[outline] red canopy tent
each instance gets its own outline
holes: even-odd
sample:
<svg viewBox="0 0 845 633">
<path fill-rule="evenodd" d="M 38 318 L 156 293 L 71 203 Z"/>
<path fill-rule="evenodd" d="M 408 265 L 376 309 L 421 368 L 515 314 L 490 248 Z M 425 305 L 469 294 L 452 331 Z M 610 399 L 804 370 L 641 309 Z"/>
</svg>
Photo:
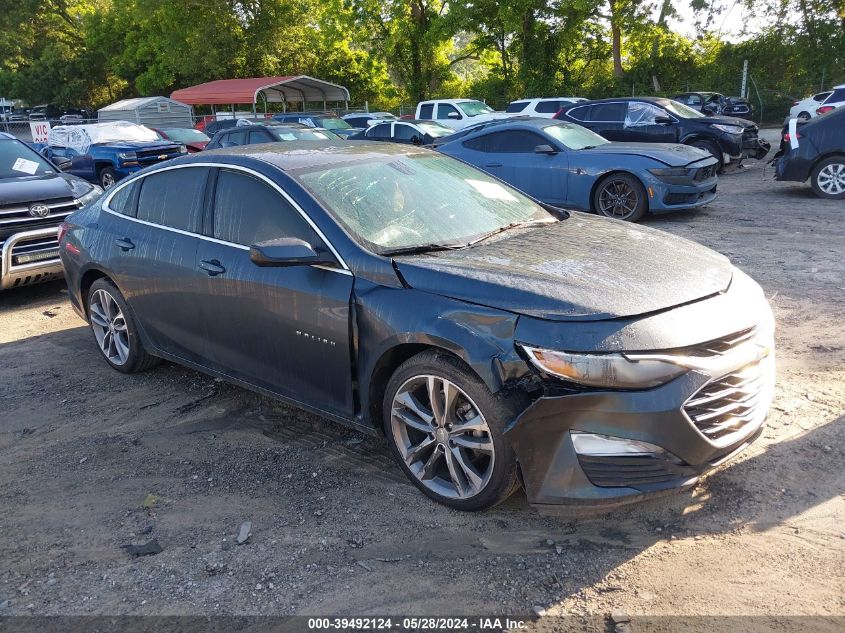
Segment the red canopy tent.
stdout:
<svg viewBox="0 0 845 633">
<path fill-rule="evenodd" d="M 266 103 L 283 103 L 286 109 L 287 103 L 300 103 L 304 106 L 305 102 L 322 102 L 325 110 L 327 102 L 344 102 L 346 107 L 350 98 L 348 90 L 342 86 L 307 76 L 289 76 L 229 79 L 213 81 L 174 91 L 170 97 L 185 104 L 198 105 L 231 105 L 234 111 L 234 104 L 251 104 L 254 112 L 260 96 Z"/>
</svg>

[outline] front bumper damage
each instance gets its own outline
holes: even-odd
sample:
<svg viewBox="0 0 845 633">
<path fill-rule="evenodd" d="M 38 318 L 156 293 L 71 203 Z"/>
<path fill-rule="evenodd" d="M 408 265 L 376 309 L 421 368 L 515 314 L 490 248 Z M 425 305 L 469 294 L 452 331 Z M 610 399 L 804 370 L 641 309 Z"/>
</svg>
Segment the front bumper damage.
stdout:
<svg viewBox="0 0 845 633">
<path fill-rule="evenodd" d="M 521 466 L 524 486 L 530 503 L 540 508 L 565 506 L 608 508 L 687 488 L 695 483 L 699 477 L 739 453 L 760 435 L 774 389 L 774 347 L 756 335 L 743 349 L 702 365 L 657 388 L 637 391 L 586 391 L 557 395 L 552 389 L 531 404 L 506 430 Z M 580 433 L 606 439 L 609 447 L 617 440 L 631 440 L 654 445 L 654 452 L 633 454 L 611 449 L 590 454 L 576 449 L 575 436 Z"/>
</svg>

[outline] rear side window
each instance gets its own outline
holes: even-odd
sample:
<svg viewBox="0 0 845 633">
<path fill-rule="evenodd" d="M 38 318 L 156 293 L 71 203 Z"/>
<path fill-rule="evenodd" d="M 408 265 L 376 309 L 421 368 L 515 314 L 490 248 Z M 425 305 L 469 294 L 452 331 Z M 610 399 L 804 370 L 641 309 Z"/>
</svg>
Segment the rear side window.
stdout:
<svg viewBox="0 0 845 633">
<path fill-rule="evenodd" d="M 507 107 L 506 113 L 515 113 L 523 111 L 527 106 L 529 102 L 527 101 L 518 101 L 510 103 Z"/>
<path fill-rule="evenodd" d="M 266 130 L 258 130 L 256 131 L 251 131 L 249 134 L 249 143 L 254 144 L 270 142 L 273 140 L 269 134 Z"/>
<path fill-rule="evenodd" d="M 572 108 L 566 111 L 566 116 L 579 121 L 589 121 L 590 106 L 577 106 L 579 107 Z"/>
<path fill-rule="evenodd" d="M 534 133 L 520 130 L 507 130 L 509 131 L 493 132 L 487 135 L 487 147 L 486 151 L 493 153 L 533 153 L 535 148 L 539 145 L 548 143 L 542 137 Z"/>
<path fill-rule="evenodd" d="M 826 100 L 825 103 L 831 104 L 845 101 L 845 88 L 836 88 L 832 93 Z"/>
<path fill-rule="evenodd" d="M 248 131 L 243 130 L 230 133 L 223 139 L 223 142 L 227 144 L 227 146 L 238 146 L 247 144 L 248 135 Z"/>
<path fill-rule="evenodd" d="M 218 175 L 214 201 L 213 236 L 218 239 L 237 244 L 249 246 L 258 242 L 286 237 L 293 237 L 305 240 L 313 245 L 319 244 L 317 237 L 313 230 L 297 211 L 286 199 L 264 182 L 250 175 L 230 170 L 221 170 Z"/>
<path fill-rule="evenodd" d="M 191 232 L 197 232 L 205 191 L 208 169 L 203 167 L 187 167 L 157 172 L 143 178 L 138 203 L 137 218 L 160 225 Z"/>
<path fill-rule="evenodd" d="M 620 123 L 624 121 L 627 109 L 627 103 L 621 102 L 613 103 L 600 103 L 594 104 L 591 108 L 588 120 L 595 122 L 618 122 Z"/>
<path fill-rule="evenodd" d="M 429 103 L 424 105 L 420 106 L 419 119 L 433 119 L 433 115 L 434 105 Z"/>
<path fill-rule="evenodd" d="M 108 208 L 115 212 L 132 217 L 135 217 L 138 186 L 140 181 L 136 180 L 130 184 L 121 188 L 113 195 L 108 204 Z"/>
<path fill-rule="evenodd" d="M 562 102 L 555 100 L 550 100 L 548 101 L 540 101 L 535 108 L 536 112 L 541 113 L 551 113 L 553 114 L 558 112 L 564 104 Z"/>
<path fill-rule="evenodd" d="M 819 93 L 813 96 L 813 99 L 817 101 L 822 102 L 826 100 L 832 93 L 831 91 L 827 91 L 825 92 Z"/>
</svg>

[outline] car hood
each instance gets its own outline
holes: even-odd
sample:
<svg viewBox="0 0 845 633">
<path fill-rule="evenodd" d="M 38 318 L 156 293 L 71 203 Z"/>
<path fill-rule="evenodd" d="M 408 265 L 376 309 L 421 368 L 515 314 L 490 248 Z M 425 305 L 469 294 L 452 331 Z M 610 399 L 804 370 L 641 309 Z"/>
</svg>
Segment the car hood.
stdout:
<svg viewBox="0 0 845 633">
<path fill-rule="evenodd" d="M 590 156 L 626 155 L 650 158 L 672 167 L 683 167 L 695 162 L 710 158 L 710 154 L 704 150 L 685 145 L 670 143 L 634 143 L 613 142 L 588 149 L 577 150 L 573 155 L 579 158 Z"/>
<path fill-rule="evenodd" d="M 91 189 L 91 185 L 81 179 L 71 175 L 58 173 L 8 179 L 0 179 L 0 206 L 11 205 L 21 203 L 39 202 L 62 198 L 79 197 L 82 193 L 74 193 L 73 182 L 77 192 L 84 192 Z"/>
<path fill-rule="evenodd" d="M 756 127 L 756 124 L 746 119 L 721 115 L 714 116 L 708 116 L 701 118 L 689 119 L 693 121 L 706 124 L 711 124 L 732 125 L 741 127 L 744 129 Z"/>
<path fill-rule="evenodd" d="M 724 292 L 730 284 L 734 268 L 727 258 L 696 243 L 656 230 L 573 212 L 570 218 L 549 226 L 505 233 L 502 239 L 494 239 L 470 248 L 394 258 L 397 268 L 406 283 L 413 288 L 473 303 L 539 318 L 558 320 L 593 320 L 627 317 L 656 312 Z"/>
</svg>

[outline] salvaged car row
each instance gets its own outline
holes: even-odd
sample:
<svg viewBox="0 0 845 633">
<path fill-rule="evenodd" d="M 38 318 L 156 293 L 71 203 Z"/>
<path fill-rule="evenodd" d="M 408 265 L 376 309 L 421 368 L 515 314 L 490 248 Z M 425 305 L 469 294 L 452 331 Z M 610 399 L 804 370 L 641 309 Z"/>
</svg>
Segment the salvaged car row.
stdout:
<svg viewBox="0 0 845 633">
<path fill-rule="evenodd" d="M 373 434 L 384 432 L 405 474 L 427 496 L 458 509 L 480 510 L 502 501 L 520 484 L 535 506 L 611 505 L 689 486 L 703 473 L 737 454 L 760 434 L 774 387 L 773 317 L 760 287 L 723 257 L 690 241 L 565 209 L 576 209 L 631 222 L 651 213 L 701 206 L 715 199 L 719 170 L 770 151 L 746 120 L 711 115 L 666 99 L 635 98 L 592 101 L 552 98 L 525 101 L 516 113 L 498 113 L 471 99 L 420 102 L 413 120 L 379 115 L 341 118 L 327 112 L 286 113 L 267 118 L 202 121 L 213 137 L 186 128 L 151 128 L 123 121 L 55 127 L 37 151 L 10 136 L 0 137 L 0 233 L 3 289 L 48 280 L 64 272 L 73 308 L 90 324 L 95 343 L 109 366 L 126 373 L 149 369 L 163 358 L 200 370 Z M 804 124 L 788 122 L 777 158 L 777 178 L 810 180 L 819 196 L 845 198 L 845 154 L 841 109 Z"/>
</svg>

